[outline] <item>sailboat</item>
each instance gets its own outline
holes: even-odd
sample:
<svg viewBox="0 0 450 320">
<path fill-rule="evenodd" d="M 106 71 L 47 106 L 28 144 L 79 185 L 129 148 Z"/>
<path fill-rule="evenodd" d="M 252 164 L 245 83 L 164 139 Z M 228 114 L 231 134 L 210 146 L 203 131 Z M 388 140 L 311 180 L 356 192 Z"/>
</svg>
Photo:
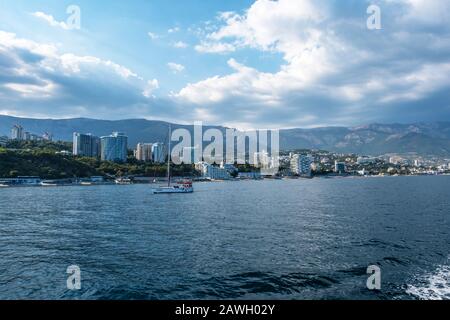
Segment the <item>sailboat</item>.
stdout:
<svg viewBox="0 0 450 320">
<path fill-rule="evenodd" d="M 187 179 L 179 182 L 180 183 L 174 184 L 172 186 L 171 181 L 170 166 L 171 160 L 171 127 L 169 124 L 169 133 L 168 152 L 167 171 L 167 175 L 168 185 L 154 189 L 153 192 L 155 194 L 160 194 L 183 193 L 193 193 L 194 191 L 192 181 Z"/>
</svg>

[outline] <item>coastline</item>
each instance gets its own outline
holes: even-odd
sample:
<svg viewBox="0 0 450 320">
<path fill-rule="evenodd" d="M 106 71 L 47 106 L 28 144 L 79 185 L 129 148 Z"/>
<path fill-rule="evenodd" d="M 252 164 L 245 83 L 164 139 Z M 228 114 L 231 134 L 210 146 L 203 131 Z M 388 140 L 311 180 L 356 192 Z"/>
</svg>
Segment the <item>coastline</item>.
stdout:
<svg viewBox="0 0 450 320">
<path fill-rule="evenodd" d="M 228 179 L 224 180 L 214 179 L 206 179 L 192 178 L 194 183 L 216 183 L 233 182 L 256 181 L 283 181 L 300 180 L 304 181 L 320 179 L 320 180 L 335 179 L 357 179 L 380 178 L 418 177 L 450 176 L 449 172 L 440 174 L 402 175 L 368 175 L 364 176 L 352 175 L 345 175 L 314 176 L 309 178 L 301 177 L 281 177 L 279 178 L 263 177 L 259 179 Z M 90 187 L 106 185 L 127 186 L 140 184 L 157 186 L 166 183 L 167 179 L 163 179 L 155 181 L 147 181 L 138 179 L 130 183 L 124 184 L 113 181 L 93 182 L 79 181 L 68 183 L 70 182 L 63 182 L 56 180 L 45 180 L 45 182 L 30 184 L 11 184 L 9 185 L 0 183 L 0 190 L 15 188 L 33 188 L 40 187 L 45 188 L 68 187 Z M 178 177 L 180 178 L 175 178 L 175 180 L 187 178 L 185 177 Z"/>
</svg>

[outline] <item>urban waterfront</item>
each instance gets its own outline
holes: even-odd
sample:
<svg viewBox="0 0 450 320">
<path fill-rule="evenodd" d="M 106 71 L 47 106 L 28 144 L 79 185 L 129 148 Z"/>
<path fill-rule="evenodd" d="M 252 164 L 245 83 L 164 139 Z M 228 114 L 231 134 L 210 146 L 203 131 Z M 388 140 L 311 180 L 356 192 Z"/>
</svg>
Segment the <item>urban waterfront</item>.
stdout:
<svg viewBox="0 0 450 320">
<path fill-rule="evenodd" d="M 450 299 L 449 273 L 450 221 L 449 176 L 390 177 L 244 181 L 195 184 L 196 193 L 183 195 L 152 195 L 150 185 L 110 185 L 43 188 L 6 188 L 0 190 L 0 235 L 2 245 L 0 259 L 0 299 L 329 299 Z M 381 268 L 382 291 L 369 291 L 366 286 L 366 267 L 376 264 Z M 72 264 L 81 268 L 82 290 L 72 292 L 66 288 L 67 268 Z"/>
</svg>

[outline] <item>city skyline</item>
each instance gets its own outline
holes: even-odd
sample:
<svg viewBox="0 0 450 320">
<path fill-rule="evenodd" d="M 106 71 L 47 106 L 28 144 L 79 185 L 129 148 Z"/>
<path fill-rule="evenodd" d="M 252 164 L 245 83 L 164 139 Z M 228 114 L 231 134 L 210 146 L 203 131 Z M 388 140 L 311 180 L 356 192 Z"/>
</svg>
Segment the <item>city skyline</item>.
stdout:
<svg viewBox="0 0 450 320">
<path fill-rule="evenodd" d="M 42 3 L 21 1 L 0 3 L 0 114 L 26 117 L 49 118 L 89 117 L 108 119 L 140 118 L 166 120 L 185 123 L 201 120 L 209 124 L 221 124 L 242 129 L 337 126 L 349 126 L 377 122 L 381 123 L 434 121 L 450 117 L 449 99 L 450 31 L 447 24 L 450 5 L 444 2 L 419 0 L 339 1 L 279 0 L 210 2 L 186 1 L 115 3 L 107 5 L 85 1 L 77 2 L 81 16 L 79 29 L 71 29 L 67 10 L 72 3 L 64 1 Z M 381 9 L 381 30 L 369 30 L 365 24 L 370 16 L 366 11 L 372 3 Z"/>
</svg>

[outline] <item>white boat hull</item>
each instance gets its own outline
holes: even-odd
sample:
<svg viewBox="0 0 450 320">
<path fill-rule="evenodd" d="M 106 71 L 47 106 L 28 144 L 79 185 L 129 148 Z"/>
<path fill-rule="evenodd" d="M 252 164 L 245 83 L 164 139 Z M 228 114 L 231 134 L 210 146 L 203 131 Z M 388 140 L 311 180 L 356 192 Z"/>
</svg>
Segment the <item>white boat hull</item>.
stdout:
<svg viewBox="0 0 450 320">
<path fill-rule="evenodd" d="M 163 194 L 182 193 L 193 193 L 193 188 L 174 187 L 162 187 L 160 188 L 154 189 L 153 192 L 155 194 Z"/>
</svg>

